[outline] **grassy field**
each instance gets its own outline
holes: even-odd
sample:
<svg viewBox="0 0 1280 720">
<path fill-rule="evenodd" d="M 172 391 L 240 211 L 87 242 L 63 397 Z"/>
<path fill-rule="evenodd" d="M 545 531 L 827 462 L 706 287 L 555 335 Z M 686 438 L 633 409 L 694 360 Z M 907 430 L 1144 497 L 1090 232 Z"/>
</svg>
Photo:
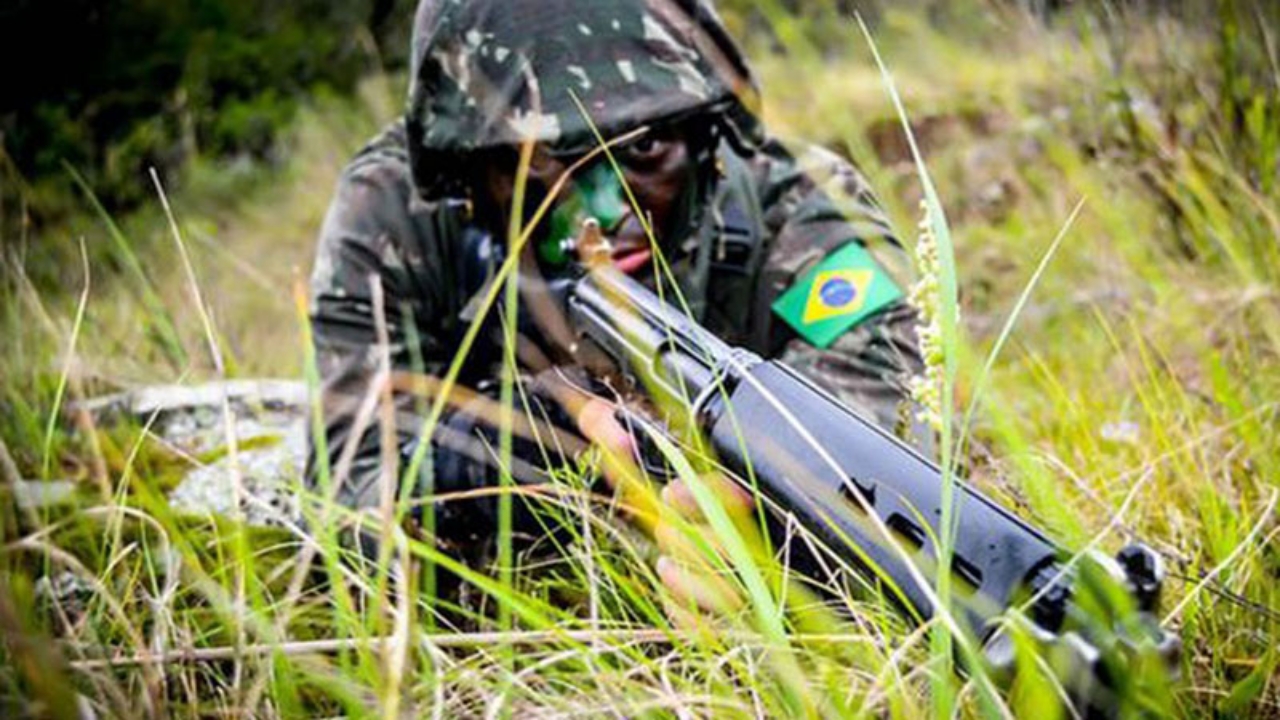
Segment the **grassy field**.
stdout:
<svg viewBox="0 0 1280 720">
<path fill-rule="evenodd" d="M 370 570 L 342 550 L 334 527 L 351 517 L 332 507 L 311 518 L 314 532 L 247 528 L 228 519 L 175 514 L 162 495 L 184 463 L 151 441 L 145 427 L 93 428 L 59 411 L 71 400 L 115 389 L 225 377 L 302 377 L 309 371 L 298 295 L 332 187 L 346 159 L 401 106 L 399 79 L 368 80 L 357 101 L 319 100 L 293 126 L 281 168 L 197 163 L 169 198 L 200 295 L 198 300 L 160 203 L 114 221 L 92 210 L 37 237 L 8 239 L 0 273 L 0 472 L 38 480 L 70 478 L 83 488 L 75 509 L 21 512 L 5 491 L 0 560 L 0 711 L 62 716 L 90 706 L 101 715 L 264 716 L 789 715 L 1058 715 L 1056 691 L 1031 665 L 999 703 L 985 697 L 982 680 L 957 676 L 950 655 L 872 594 L 847 597 L 848 618 L 809 613 L 749 582 L 753 572 L 738 564 L 728 576 L 754 604 L 783 607 L 772 621 L 749 608 L 692 628 L 671 622 L 650 544 L 569 479 L 546 517 L 569 531 L 556 560 L 523 561 L 492 575 L 473 571 L 401 532 L 396 558 Z M 1140 538 L 1165 555 L 1170 572 L 1160 617 L 1184 639 L 1180 678 L 1167 687 L 1159 677 L 1135 686 L 1125 712 L 1198 716 L 1280 716 L 1280 520 L 1280 176 L 1280 65 L 1261 15 L 1241 2 L 1237 27 L 1211 12 L 1202 23 L 1084 15 L 1049 29 L 1012 14 L 966 14 L 941 34 L 916 13 L 888 12 L 876 33 L 942 201 L 957 263 L 962 335 L 948 349 L 957 362 L 954 427 L 974 483 L 1071 548 L 1111 551 Z M 777 17 L 777 41 L 788 53 L 756 52 L 774 132 L 826 145 L 855 159 L 874 180 L 909 246 L 920 219 L 921 177 L 905 144 L 888 88 L 856 26 L 826 30 L 822 50 Z M 442 622 L 424 568 L 447 567 L 466 579 L 465 631 Z M 37 578 L 67 573 L 85 587 L 72 608 L 36 592 Z M 165 655 L 198 649 L 204 660 Z"/>
</svg>

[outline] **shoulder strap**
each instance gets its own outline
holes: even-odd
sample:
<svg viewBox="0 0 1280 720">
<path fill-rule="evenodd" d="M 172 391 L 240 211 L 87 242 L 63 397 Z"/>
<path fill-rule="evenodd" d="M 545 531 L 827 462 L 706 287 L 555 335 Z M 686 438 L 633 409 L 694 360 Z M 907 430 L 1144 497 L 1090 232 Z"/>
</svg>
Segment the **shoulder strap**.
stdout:
<svg viewBox="0 0 1280 720">
<path fill-rule="evenodd" d="M 716 300 L 715 319 L 728 324 L 736 334 L 744 337 L 750 333 L 748 326 L 752 313 L 749 299 L 755 288 L 755 280 L 767 254 L 764 218 L 750 168 L 745 160 L 731 149 L 722 146 L 718 156 L 724 175 L 716 187 L 702 224 L 696 236 L 690 272 L 685 280 L 683 290 L 696 318 L 701 322 L 708 321 L 708 303 Z M 724 298 L 734 296 L 737 302 L 725 303 Z"/>
</svg>

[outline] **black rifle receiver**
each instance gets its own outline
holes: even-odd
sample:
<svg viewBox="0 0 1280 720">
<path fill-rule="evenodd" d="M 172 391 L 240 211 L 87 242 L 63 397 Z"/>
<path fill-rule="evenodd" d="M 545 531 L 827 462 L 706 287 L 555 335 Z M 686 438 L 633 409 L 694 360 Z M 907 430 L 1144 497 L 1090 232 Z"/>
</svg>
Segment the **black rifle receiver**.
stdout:
<svg viewBox="0 0 1280 720">
<path fill-rule="evenodd" d="M 604 263 L 593 263 L 591 269 L 569 285 L 567 296 L 570 323 L 579 336 L 590 340 L 651 394 L 659 407 L 680 407 L 712 445 L 721 463 L 740 478 L 752 477 L 775 514 L 790 515 L 847 565 L 893 589 L 898 602 L 921 621 L 934 615 L 935 543 L 940 527 L 944 478 L 940 468 L 784 365 L 726 344 L 640 283 Z M 1025 607 L 1028 631 L 1037 639 L 1075 703 L 1090 712 L 1112 713 L 1109 699 L 1124 680 L 1124 664 L 1138 652 L 1154 653 L 1174 673 L 1180 648 L 1179 638 L 1164 631 L 1154 618 L 1163 577 L 1161 558 L 1145 545 L 1130 545 L 1114 559 L 1091 554 L 1067 563 L 1068 554 L 1034 528 L 962 481 L 954 484 L 953 615 L 961 630 L 980 643 L 988 670 L 996 677 L 1012 676 L 1013 642 L 1000 628 L 1008 609 Z M 1078 596 L 1100 572 L 1125 589 L 1132 610 L 1103 623 L 1079 608 Z M 791 543 L 789 563 L 808 577 L 822 578 L 825 565 L 804 543 Z"/>
</svg>

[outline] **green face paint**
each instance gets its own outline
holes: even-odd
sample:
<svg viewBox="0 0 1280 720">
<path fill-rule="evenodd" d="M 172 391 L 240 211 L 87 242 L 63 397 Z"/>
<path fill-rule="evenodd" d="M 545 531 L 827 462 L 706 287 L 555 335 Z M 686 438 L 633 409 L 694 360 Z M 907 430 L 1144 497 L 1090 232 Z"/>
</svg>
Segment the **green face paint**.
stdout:
<svg viewBox="0 0 1280 720">
<path fill-rule="evenodd" d="M 615 229 L 625 216 L 628 208 L 621 181 L 609 163 L 598 163 L 574 182 L 564 198 L 556 206 L 549 220 L 549 232 L 538 246 L 538 258 L 547 266 L 553 268 L 563 268 L 572 261 L 572 243 L 583 221 L 588 218 L 596 219 L 606 234 Z"/>
</svg>

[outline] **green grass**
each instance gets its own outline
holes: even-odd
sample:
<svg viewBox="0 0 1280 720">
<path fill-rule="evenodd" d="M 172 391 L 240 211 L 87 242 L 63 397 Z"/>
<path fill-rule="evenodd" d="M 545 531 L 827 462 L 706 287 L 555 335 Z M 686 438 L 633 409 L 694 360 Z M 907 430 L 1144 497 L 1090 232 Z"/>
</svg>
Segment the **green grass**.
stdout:
<svg viewBox="0 0 1280 720">
<path fill-rule="evenodd" d="M 315 376 L 297 286 L 306 279 L 316 230 L 343 162 L 398 108 L 398 82 L 379 78 L 354 103 L 326 100 L 300 115 L 283 169 L 243 171 L 203 162 L 170 194 L 175 230 L 159 205 L 110 224 L 94 209 L 5 256 L 0 282 L 0 439 L 24 477 L 71 478 L 86 487 L 76 508 L 25 514 L 6 498 L 0 508 L 1 708 L 65 714 L 79 693 L 102 714 L 417 715 L 457 716 L 546 714 L 924 716 L 999 714 L 973 681 L 956 676 L 944 634 L 915 629 L 873 592 L 850 593 L 841 617 L 815 612 L 752 549 L 696 482 L 695 464 L 681 464 L 715 529 L 694 546 L 721 543 L 731 557 L 710 560 L 753 604 L 695 627 L 672 623 L 671 598 L 654 573 L 655 547 L 586 486 L 587 467 L 568 468 L 557 486 L 533 488 L 544 523 L 563 529 L 549 548 L 523 554 L 505 550 L 493 572 L 476 571 L 390 523 L 330 506 L 314 507 L 308 530 L 249 530 L 227 519 L 177 516 L 163 500 L 176 464 L 140 427 L 91 428 L 62 417 L 63 402 L 110 388 L 228 376 Z M 1280 713 L 1276 644 L 1280 641 L 1280 507 L 1280 194 L 1273 165 L 1280 114 L 1274 75 L 1240 58 L 1266 44 L 1195 27 L 1137 23 L 1104 32 L 1082 19 L 1048 32 L 1006 16 L 944 37 L 909 11 L 889 11 L 875 34 L 937 193 L 920 189 L 921 166 L 877 138 L 900 117 L 860 34 L 850 23 L 842 49 L 758 56 L 772 129 L 850 152 L 871 176 L 901 229 L 915 228 L 920 198 L 953 244 L 960 323 L 945 345 L 953 362 L 956 460 L 975 484 L 1070 548 L 1112 551 L 1137 538 L 1154 545 L 1170 563 L 1161 617 L 1184 638 L 1181 679 L 1155 710 L 1181 715 Z M 34 596 L 36 578 L 65 571 L 89 586 L 72 625 Z M 1030 665 L 1004 700 L 1017 716 L 1056 715 L 1052 685 Z M 340 529 L 358 520 L 371 524 L 398 549 L 373 568 L 340 542 Z M 435 571 L 457 575 L 470 589 L 464 603 L 436 593 Z M 486 307 L 510 314 L 497 284 Z M 101 658 L 133 656 L 140 661 L 112 669 Z M 199 649 L 207 658 L 145 658 Z M 802 42 L 802 28 L 788 26 L 787 44 Z M 194 282 L 180 269 L 180 236 Z"/>
</svg>

